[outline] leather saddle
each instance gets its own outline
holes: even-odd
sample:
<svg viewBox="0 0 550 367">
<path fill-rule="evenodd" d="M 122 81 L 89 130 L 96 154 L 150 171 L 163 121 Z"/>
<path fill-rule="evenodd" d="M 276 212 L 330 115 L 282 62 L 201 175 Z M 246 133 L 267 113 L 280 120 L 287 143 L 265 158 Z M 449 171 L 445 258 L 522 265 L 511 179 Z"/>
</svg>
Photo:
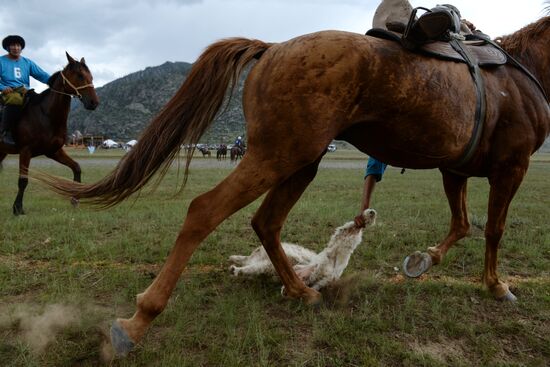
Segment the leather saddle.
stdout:
<svg viewBox="0 0 550 367">
<path fill-rule="evenodd" d="M 478 65 L 482 67 L 487 66 L 493 66 L 504 65 L 508 60 L 506 55 L 500 50 L 489 43 L 484 39 L 485 35 L 479 35 L 475 34 L 467 38 L 463 43 L 466 47 L 477 59 Z M 464 57 L 455 50 L 448 41 L 431 41 L 422 44 L 411 51 L 435 57 L 444 60 L 461 62 L 466 63 Z M 369 30 L 366 34 L 375 37 L 394 41 L 402 44 L 402 34 L 384 29 L 380 28 L 374 28 Z"/>
<path fill-rule="evenodd" d="M 464 44 L 465 36 L 461 34 L 461 22 L 459 10 L 451 5 L 443 5 L 432 9 L 420 8 L 415 8 L 412 13 L 402 35 L 383 29 L 372 29 L 367 32 L 368 35 L 397 41 L 410 51 L 433 56 L 441 59 L 462 62 L 466 64 L 474 82 L 476 93 L 476 105 L 472 135 L 460 159 L 452 168 L 460 168 L 470 160 L 477 148 L 482 134 L 486 111 L 485 90 L 483 79 L 480 70 L 480 66 L 501 65 L 507 63 L 507 56 L 496 47 L 489 37 L 477 39 L 478 43 L 468 45 Z M 427 10 L 418 20 L 416 14 L 419 9 Z"/>
<path fill-rule="evenodd" d="M 435 57 L 439 59 L 465 63 L 472 77 L 476 91 L 476 105 L 473 130 L 471 138 L 461 158 L 452 168 L 459 169 L 468 162 L 477 148 L 483 131 L 483 123 L 486 114 L 485 87 L 480 67 L 492 67 L 509 64 L 519 69 L 529 78 L 534 81 L 543 95 L 548 99 L 545 90 L 535 76 L 489 37 L 481 32 L 468 30 L 467 34 L 461 34 L 462 27 L 460 13 L 456 7 L 446 4 L 431 9 L 421 8 L 415 8 L 410 16 L 408 24 L 387 24 L 388 29 L 374 28 L 368 31 L 366 35 L 398 42 L 405 48 L 413 52 Z M 421 17 L 415 18 L 418 9 L 427 11 Z"/>
</svg>

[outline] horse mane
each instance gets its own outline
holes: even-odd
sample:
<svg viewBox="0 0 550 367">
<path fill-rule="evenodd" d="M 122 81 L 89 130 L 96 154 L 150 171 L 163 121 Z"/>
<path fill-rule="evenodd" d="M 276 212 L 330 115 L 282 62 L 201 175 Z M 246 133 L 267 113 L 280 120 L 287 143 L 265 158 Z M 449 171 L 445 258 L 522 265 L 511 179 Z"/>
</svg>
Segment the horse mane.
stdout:
<svg viewBox="0 0 550 367">
<path fill-rule="evenodd" d="M 528 47 L 532 45 L 532 42 L 540 37 L 542 33 L 546 31 L 550 26 L 550 16 L 546 16 L 524 27 L 512 34 L 500 37 L 497 38 L 502 48 L 513 55 L 520 55 L 526 51 Z M 550 5 L 546 9 L 550 14 Z"/>
</svg>

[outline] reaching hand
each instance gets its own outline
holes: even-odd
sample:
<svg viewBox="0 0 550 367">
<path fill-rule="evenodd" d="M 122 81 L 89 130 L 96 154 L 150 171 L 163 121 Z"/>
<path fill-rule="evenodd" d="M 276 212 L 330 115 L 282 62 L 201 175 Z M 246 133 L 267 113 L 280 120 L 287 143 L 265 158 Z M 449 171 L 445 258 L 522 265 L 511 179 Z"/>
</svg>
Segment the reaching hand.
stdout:
<svg viewBox="0 0 550 367">
<path fill-rule="evenodd" d="M 6 87 L 3 91 L 2 89 L 2 94 L 8 94 L 14 91 L 13 90 L 11 87 Z"/>
<path fill-rule="evenodd" d="M 364 228 L 366 225 L 365 219 L 363 215 L 361 213 L 354 218 L 354 222 L 356 226 L 360 228 Z"/>
</svg>

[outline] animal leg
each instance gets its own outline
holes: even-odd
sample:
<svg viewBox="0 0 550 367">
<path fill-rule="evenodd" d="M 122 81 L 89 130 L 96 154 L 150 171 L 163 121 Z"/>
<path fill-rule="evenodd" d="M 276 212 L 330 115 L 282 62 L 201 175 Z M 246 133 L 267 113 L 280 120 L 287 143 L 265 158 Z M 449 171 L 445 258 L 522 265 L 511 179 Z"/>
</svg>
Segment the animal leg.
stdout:
<svg viewBox="0 0 550 367">
<path fill-rule="evenodd" d="M 73 181 L 77 182 L 81 182 L 81 168 L 79 164 L 68 155 L 63 149 L 59 149 L 58 151 L 51 155 L 46 155 L 50 158 L 68 167 L 72 170 L 73 174 Z M 79 203 L 78 199 L 74 198 L 71 198 L 71 203 L 73 207 L 77 207 Z"/>
<path fill-rule="evenodd" d="M 428 252 L 432 259 L 433 264 L 439 264 L 449 249 L 459 240 L 465 237 L 468 233 L 470 226 L 468 218 L 466 198 L 467 198 L 467 177 L 462 176 L 446 171 L 442 171 L 443 181 L 445 191 L 451 212 L 452 218 L 449 232 L 446 238 L 437 246 L 428 248 Z"/>
<path fill-rule="evenodd" d="M 461 176 L 447 171 L 441 170 L 443 178 L 443 182 L 452 217 L 449 232 L 445 239 L 436 246 L 428 248 L 428 253 L 423 253 L 417 251 L 406 258 L 403 265 L 403 270 L 406 275 L 410 277 L 417 277 L 429 270 L 432 264 L 439 264 L 449 249 L 459 240 L 466 236 L 470 226 L 468 221 L 466 200 L 467 192 L 467 177 Z"/>
<path fill-rule="evenodd" d="M 490 188 L 488 210 L 488 218 L 485 230 L 486 246 L 483 280 L 484 283 L 495 298 L 499 300 L 515 301 L 516 297 L 509 289 L 508 285 L 498 279 L 497 271 L 498 249 L 500 241 L 504 231 L 507 212 L 511 201 L 522 181 L 527 168 L 519 167 L 503 170 L 498 174 L 489 178 Z"/>
<path fill-rule="evenodd" d="M 241 267 L 233 266 L 235 265 L 230 266 L 230 273 L 235 276 L 242 275 L 249 275 L 270 274 L 275 275 L 270 262 L 269 263 L 269 259 L 261 260 L 252 264 L 246 265 Z"/>
<path fill-rule="evenodd" d="M 18 188 L 18 192 L 15 200 L 12 207 L 14 215 L 24 215 L 23 202 L 24 193 L 28 184 L 28 170 L 30 163 L 31 158 L 31 154 L 28 150 L 24 150 L 20 152 L 19 161 L 19 169 Z"/>
<path fill-rule="evenodd" d="M 316 175 L 321 156 L 316 161 L 301 169 L 270 191 L 252 220 L 252 225 L 276 270 L 282 282 L 287 295 L 292 298 L 301 298 L 308 304 L 318 303 L 321 298 L 320 293 L 306 286 L 293 269 L 281 245 L 280 234 L 283 224 L 290 210 Z"/>
<path fill-rule="evenodd" d="M 316 269 L 318 266 L 318 264 L 310 264 L 308 265 L 295 265 L 294 268 L 298 277 L 305 283 L 308 284 L 308 281 L 312 274 Z"/>
<path fill-rule="evenodd" d="M 249 258 L 249 256 L 237 255 L 233 255 L 229 257 L 229 261 L 235 265 L 239 265 L 241 266 L 245 264 Z"/>
<path fill-rule="evenodd" d="M 245 159 L 233 171 L 230 175 L 210 191 L 197 197 L 191 202 L 185 220 L 174 245 L 160 272 L 149 287 L 142 293 L 137 296 L 137 310 L 131 319 L 118 319 L 111 328 L 111 342 L 117 355 L 125 355 L 133 349 L 134 344 L 140 340 L 155 317 L 161 313 L 166 306 L 169 298 L 184 268 L 198 245 L 225 219 L 260 196 L 279 180 L 280 171 L 264 169 L 260 175 L 257 168 L 261 164 Z"/>
</svg>

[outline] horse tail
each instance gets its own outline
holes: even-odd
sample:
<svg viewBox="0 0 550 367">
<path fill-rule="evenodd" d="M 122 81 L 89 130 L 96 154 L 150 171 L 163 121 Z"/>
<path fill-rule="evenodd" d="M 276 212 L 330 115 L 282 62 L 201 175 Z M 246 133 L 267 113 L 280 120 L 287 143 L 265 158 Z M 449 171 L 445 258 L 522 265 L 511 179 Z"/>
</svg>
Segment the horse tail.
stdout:
<svg viewBox="0 0 550 367">
<path fill-rule="evenodd" d="M 158 184 L 163 177 L 184 144 L 196 144 L 215 118 L 223 103 L 228 87 L 232 93 L 245 66 L 254 59 L 258 59 L 272 45 L 261 41 L 242 38 L 232 38 L 219 41 L 209 46 L 197 60 L 182 86 L 143 132 L 134 147 L 123 157 L 114 170 L 102 179 L 93 184 L 81 184 L 70 181 L 43 176 L 37 178 L 61 195 L 77 198 L 89 203 L 103 207 L 116 205 L 140 189 L 159 171 Z M 189 166 L 195 149 L 191 149 L 187 151 L 182 189 L 187 181 Z"/>
</svg>

